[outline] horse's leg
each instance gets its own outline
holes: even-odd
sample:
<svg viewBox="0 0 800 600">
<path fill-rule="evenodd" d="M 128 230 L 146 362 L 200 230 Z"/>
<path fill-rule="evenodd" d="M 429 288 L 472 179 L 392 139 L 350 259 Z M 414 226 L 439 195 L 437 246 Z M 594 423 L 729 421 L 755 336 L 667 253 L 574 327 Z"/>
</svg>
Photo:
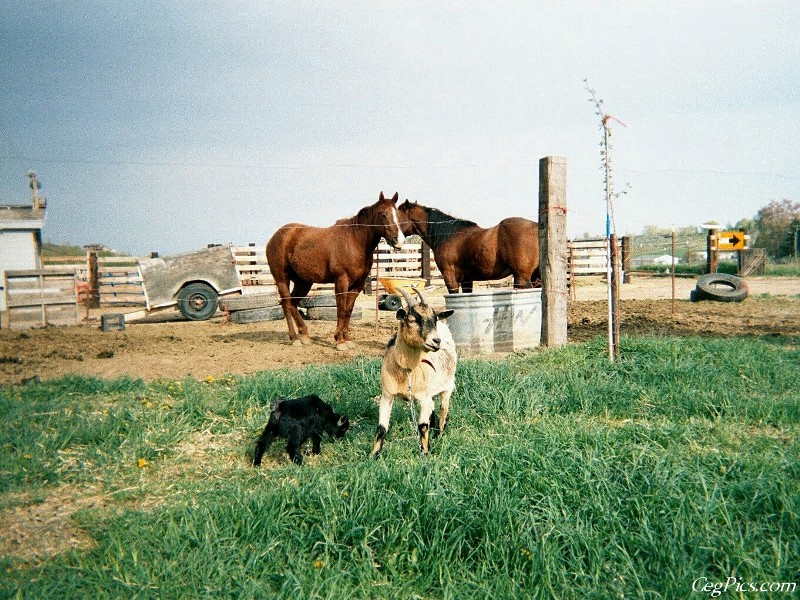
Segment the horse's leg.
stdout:
<svg viewBox="0 0 800 600">
<path fill-rule="evenodd" d="M 351 349 L 355 347 L 355 343 L 350 340 L 349 329 L 351 317 L 359 292 L 353 291 L 349 291 L 343 296 L 344 308 L 344 315 L 339 315 L 339 304 L 337 301 L 337 322 L 341 320 L 341 334 L 344 345 L 347 349 Z"/>
<path fill-rule="evenodd" d="M 337 310 L 337 325 L 334 337 L 337 350 L 343 351 L 348 349 L 349 327 L 350 316 L 352 312 L 358 292 L 354 292 L 349 289 L 349 280 L 345 275 L 337 280 L 335 286 Z"/>
<path fill-rule="evenodd" d="M 540 267 L 538 265 L 533 271 L 531 275 L 531 281 L 533 287 L 542 287 Z"/>
<path fill-rule="evenodd" d="M 533 287 L 530 279 L 526 279 L 521 273 L 515 271 L 514 276 L 513 289 L 527 289 Z"/>
<path fill-rule="evenodd" d="M 296 280 L 292 289 L 291 306 L 291 314 L 297 326 L 299 338 L 299 343 L 303 345 L 309 345 L 312 343 L 308 332 L 308 328 L 298 309 L 301 300 L 308 296 L 313 283 L 303 280 Z"/>
<path fill-rule="evenodd" d="M 276 281 L 276 286 L 281 300 L 281 304 L 287 324 L 290 343 L 294 344 L 298 337 L 294 323 L 293 310 L 288 280 L 281 281 Z"/>
<path fill-rule="evenodd" d="M 458 293 L 459 289 L 459 283 L 456 277 L 454 268 L 450 267 L 446 267 L 442 272 L 442 276 L 449 293 L 453 294 Z"/>
</svg>

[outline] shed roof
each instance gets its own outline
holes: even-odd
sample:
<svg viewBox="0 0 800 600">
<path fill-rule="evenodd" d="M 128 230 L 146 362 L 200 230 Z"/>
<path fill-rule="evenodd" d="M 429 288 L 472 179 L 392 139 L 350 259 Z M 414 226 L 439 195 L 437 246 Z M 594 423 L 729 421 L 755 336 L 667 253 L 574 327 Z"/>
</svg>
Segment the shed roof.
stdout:
<svg viewBox="0 0 800 600">
<path fill-rule="evenodd" d="M 45 208 L 35 208 L 31 206 L 0 206 L 0 230 L 41 230 L 44 224 Z"/>
</svg>

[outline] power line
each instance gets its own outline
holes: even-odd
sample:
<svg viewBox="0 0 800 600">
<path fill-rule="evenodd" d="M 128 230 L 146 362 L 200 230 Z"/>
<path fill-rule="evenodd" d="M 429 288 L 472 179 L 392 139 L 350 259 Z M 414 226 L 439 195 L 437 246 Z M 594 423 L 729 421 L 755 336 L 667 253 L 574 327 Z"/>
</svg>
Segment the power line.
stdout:
<svg viewBox="0 0 800 600">
<path fill-rule="evenodd" d="M 512 169 L 520 168 L 529 169 L 536 165 L 536 161 L 517 163 L 483 163 L 407 165 L 383 165 L 360 163 L 327 163 L 292 165 L 197 161 L 144 161 L 122 160 L 80 159 L 57 159 L 23 156 L 0 156 L 0 160 L 11 161 L 23 161 L 31 163 L 60 164 L 74 164 L 120 166 L 185 167 L 212 167 L 223 168 L 298 171 L 329 168 L 355 168 L 377 170 L 385 169 L 406 170 L 437 170 L 491 168 Z M 715 170 L 709 169 L 641 169 L 617 168 L 617 172 L 633 173 L 643 175 L 668 174 L 682 174 L 736 176 L 767 177 L 796 181 L 800 181 L 800 175 L 785 174 L 772 172 Z M 598 171 L 595 168 L 572 166 L 573 171 Z"/>
<path fill-rule="evenodd" d="M 214 162 L 152 161 L 112 160 L 88 159 L 55 159 L 28 157 L 16 157 L 0 156 L 0 160 L 26 161 L 36 163 L 63 164 L 78 164 L 119 166 L 190 167 L 209 167 L 274 170 L 306 170 L 322 168 L 353 168 L 376 169 L 425 170 L 464 169 L 475 168 L 531 168 L 536 162 L 524 163 L 476 163 L 445 165 L 384 165 L 349 163 L 328 163 L 293 165 L 287 165 Z"/>
</svg>

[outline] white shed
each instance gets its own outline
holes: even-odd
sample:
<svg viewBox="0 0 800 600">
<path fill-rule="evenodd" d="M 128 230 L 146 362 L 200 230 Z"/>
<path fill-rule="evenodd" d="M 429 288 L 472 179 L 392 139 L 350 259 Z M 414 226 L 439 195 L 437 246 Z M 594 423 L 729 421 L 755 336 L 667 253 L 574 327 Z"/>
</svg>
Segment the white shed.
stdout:
<svg viewBox="0 0 800 600">
<path fill-rule="evenodd" d="M 41 265 L 42 230 L 44 223 L 46 201 L 38 192 L 40 186 L 35 173 L 29 172 L 30 182 L 32 190 L 32 205 L 10 205 L 0 206 L 0 311 L 6 311 L 5 292 L 5 270 L 40 269 Z"/>
<path fill-rule="evenodd" d="M 674 264 L 680 264 L 681 261 L 682 260 L 669 254 L 657 256 L 652 258 L 652 263 L 656 265 L 665 266 L 670 266 L 674 260 Z"/>
</svg>

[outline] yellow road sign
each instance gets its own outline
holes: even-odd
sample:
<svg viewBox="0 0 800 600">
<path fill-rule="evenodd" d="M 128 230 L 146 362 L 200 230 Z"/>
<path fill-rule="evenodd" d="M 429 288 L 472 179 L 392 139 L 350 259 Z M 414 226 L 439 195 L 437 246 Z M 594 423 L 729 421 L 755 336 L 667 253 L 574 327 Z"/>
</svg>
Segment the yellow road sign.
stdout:
<svg viewBox="0 0 800 600">
<path fill-rule="evenodd" d="M 717 251 L 734 251 L 746 249 L 746 235 L 744 231 L 721 231 L 717 236 Z"/>
</svg>

